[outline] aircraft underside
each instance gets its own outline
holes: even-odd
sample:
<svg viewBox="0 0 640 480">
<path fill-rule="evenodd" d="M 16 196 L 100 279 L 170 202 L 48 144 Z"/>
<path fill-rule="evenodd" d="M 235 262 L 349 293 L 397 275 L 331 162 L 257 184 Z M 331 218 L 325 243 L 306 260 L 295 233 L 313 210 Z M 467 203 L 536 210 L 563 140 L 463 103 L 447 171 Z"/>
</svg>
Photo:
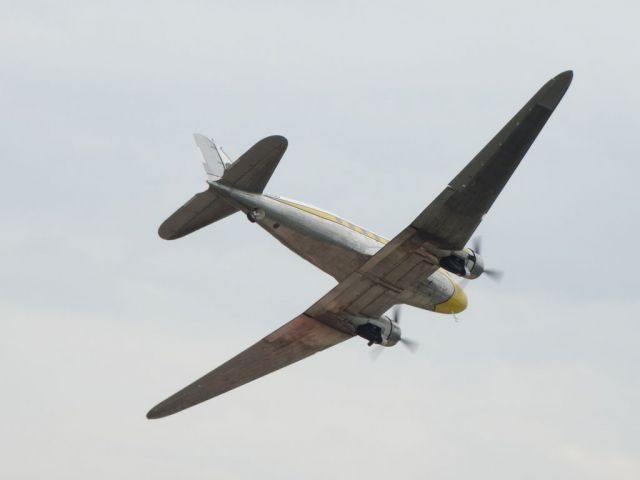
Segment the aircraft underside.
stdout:
<svg viewBox="0 0 640 480">
<path fill-rule="evenodd" d="M 566 71 L 549 80 L 542 87 L 414 220 L 389 241 L 335 215 L 295 201 L 262 193 L 287 148 L 287 139 L 278 135 L 263 138 L 234 162 L 210 139 L 198 133 L 194 137 L 203 156 L 208 188 L 194 196 L 161 224 L 159 237 L 169 240 L 177 239 L 241 211 L 294 252 L 335 278 L 338 283 L 305 311 L 237 355 L 158 404 L 148 412 L 147 418 L 160 418 L 196 405 L 356 336 L 365 339 L 369 346 L 386 347 L 403 344 L 411 350 L 416 343 L 402 335 L 398 305 L 405 304 L 441 313 L 455 314 L 466 308 L 468 299 L 454 278 L 476 279 L 482 276 L 498 279 L 501 271 L 485 267 L 479 239 L 472 236 L 568 89 L 573 76 L 572 71 Z"/>
</svg>

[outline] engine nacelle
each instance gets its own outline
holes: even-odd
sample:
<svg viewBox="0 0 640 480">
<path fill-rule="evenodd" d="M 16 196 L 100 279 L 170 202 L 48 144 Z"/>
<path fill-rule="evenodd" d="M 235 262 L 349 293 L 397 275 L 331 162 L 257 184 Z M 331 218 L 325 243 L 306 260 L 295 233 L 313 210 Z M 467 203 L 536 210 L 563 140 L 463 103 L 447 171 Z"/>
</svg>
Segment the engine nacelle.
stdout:
<svg viewBox="0 0 640 480">
<path fill-rule="evenodd" d="M 468 248 L 464 248 L 463 250 L 454 252 L 450 255 L 440 259 L 440 266 L 450 272 L 465 278 L 472 279 L 478 278 L 484 271 L 484 262 L 482 257 L 472 249 Z"/>
<path fill-rule="evenodd" d="M 385 316 L 378 319 L 367 319 L 366 323 L 363 323 L 357 326 L 356 331 L 357 335 L 368 340 L 370 345 L 377 344 L 388 347 L 397 344 L 401 338 L 401 330 L 398 324 L 387 317 Z"/>
</svg>

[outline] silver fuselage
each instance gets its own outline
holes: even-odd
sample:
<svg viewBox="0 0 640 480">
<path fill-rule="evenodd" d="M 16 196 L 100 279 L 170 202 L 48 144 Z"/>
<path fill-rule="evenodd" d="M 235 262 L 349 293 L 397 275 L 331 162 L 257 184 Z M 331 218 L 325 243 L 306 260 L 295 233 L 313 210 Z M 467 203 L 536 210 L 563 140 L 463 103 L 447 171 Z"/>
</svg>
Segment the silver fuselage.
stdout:
<svg viewBox="0 0 640 480">
<path fill-rule="evenodd" d="M 216 192 L 246 214 L 257 213 L 255 222 L 277 239 L 289 249 L 330 275 L 340 282 L 363 265 L 369 258 L 380 250 L 389 241 L 378 235 L 364 229 L 333 214 L 303 203 L 274 195 L 251 193 L 211 182 Z M 439 269 L 428 277 L 420 280 L 410 294 L 401 302 L 420 308 L 437 312 L 436 306 L 445 302 L 452 297 L 457 286 L 446 271 Z"/>
</svg>

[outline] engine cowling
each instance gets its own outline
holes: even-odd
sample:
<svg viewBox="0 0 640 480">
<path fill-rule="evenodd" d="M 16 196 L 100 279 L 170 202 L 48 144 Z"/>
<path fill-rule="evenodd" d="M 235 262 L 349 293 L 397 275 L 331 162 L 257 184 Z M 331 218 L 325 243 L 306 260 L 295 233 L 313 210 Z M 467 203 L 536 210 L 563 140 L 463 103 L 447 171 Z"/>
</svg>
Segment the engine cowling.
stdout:
<svg viewBox="0 0 640 480">
<path fill-rule="evenodd" d="M 480 254 L 479 254 L 470 248 L 464 248 L 463 250 L 454 252 L 450 255 L 440 259 L 440 266 L 450 272 L 465 278 L 472 279 L 478 278 L 484 271 L 484 261 Z"/>
<path fill-rule="evenodd" d="M 357 326 L 356 331 L 357 335 L 369 341 L 369 345 L 376 344 L 389 347 L 398 343 L 401 338 L 401 330 L 398 324 L 387 317 L 385 316 L 378 319 L 367 319 L 366 323 L 363 323 Z"/>
</svg>

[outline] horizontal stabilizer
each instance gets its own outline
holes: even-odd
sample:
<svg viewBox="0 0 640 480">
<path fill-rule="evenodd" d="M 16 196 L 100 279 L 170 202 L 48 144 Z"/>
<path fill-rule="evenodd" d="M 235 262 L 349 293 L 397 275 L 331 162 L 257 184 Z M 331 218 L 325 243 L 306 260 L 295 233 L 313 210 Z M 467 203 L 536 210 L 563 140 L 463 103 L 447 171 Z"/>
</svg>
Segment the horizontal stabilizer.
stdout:
<svg viewBox="0 0 640 480">
<path fill-rule="evenodd" d="M 226 217 L 238 210 L 217 195 L 217 193 L 210 186 L 209 189 L 194 196 L 161 224 L 158 231 L 159 236 L 166 240 L 171 240 L 179 238 Z"/>
<path fill-rule="evenodd" d="M 221 183 L 242 190 L 254 193 L 262 193 L 265 187 L 275 170 L 286 150 L 288 145 L 288 141 L 284 136 L 274 135 L 265 138 L 259 141 L 233 163 L 225 173 Z"/>
</svg>

